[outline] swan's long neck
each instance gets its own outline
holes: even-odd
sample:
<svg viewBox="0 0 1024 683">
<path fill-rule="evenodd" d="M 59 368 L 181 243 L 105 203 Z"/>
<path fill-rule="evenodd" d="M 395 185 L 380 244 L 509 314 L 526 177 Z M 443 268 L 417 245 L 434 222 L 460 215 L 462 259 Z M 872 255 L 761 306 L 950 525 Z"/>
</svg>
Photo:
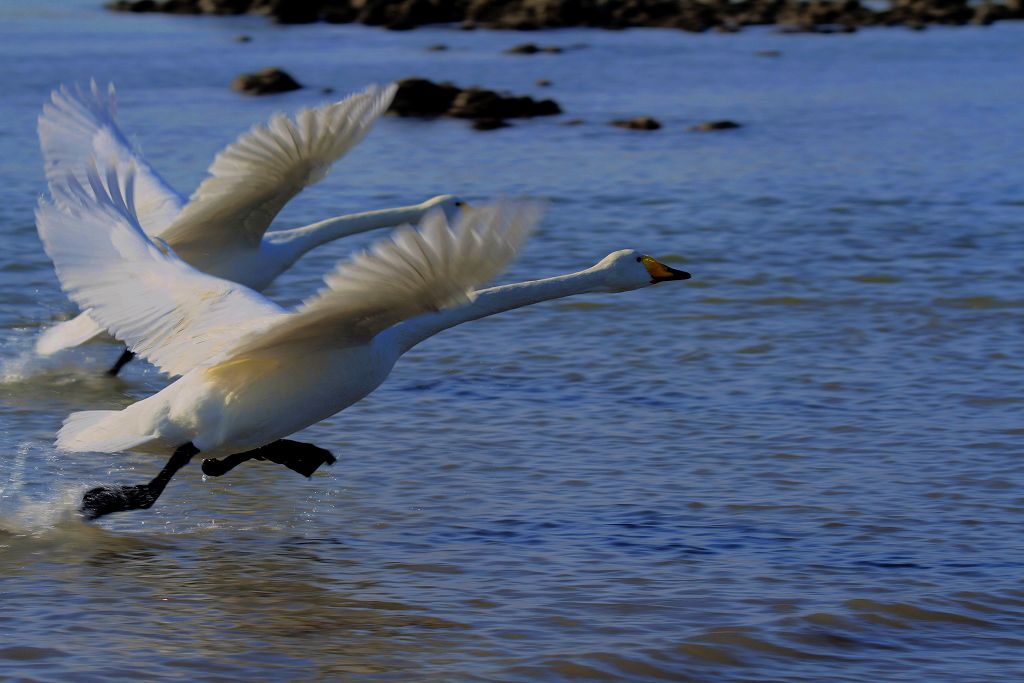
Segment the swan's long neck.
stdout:
<svg viewBox="0 0 1024 683">
<path fill-rule="evenodd" d="M 423 205 L 406 206 L 339 216 L 298 228 L 267 233 L 266 239 L 294 253 L 296 258 L 317 247 L 337 239 L 381 228 L 395 226 L 408 223 L 415 224 L 422 218 L 426 211 Z"/>
<path fill-rule="evenodd" d="M 397 325 L 391 330 L 400 355 L 424 340 L 442 331 L 466 322 L 537 303 L 590 292 L 603 291 L 603 279 L 600 270 L 588 269 L 580 272 L 543 279 L 495 287 L 478 291 L 472 303 L 443 311 L 421 315 Z"/>
</svg>

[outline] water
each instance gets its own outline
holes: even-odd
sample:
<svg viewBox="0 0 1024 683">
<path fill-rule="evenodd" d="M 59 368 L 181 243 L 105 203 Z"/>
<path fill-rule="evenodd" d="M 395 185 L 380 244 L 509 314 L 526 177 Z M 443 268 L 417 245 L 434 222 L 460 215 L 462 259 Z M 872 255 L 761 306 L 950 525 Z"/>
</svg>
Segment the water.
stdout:
<svg viewBox="0 0 1024 683">
<path fill-rule="evenodd" d="M 103 13 L 90 1 L 0 7 L 4 100 L 0 129 L 0 330 L 0 431 L 6 444 L 0 471 L 0 674 L 26 680 L 193 679 L 399 680 L 1014 681 L 1024 676 L 1024 636 L 1021 340 L 1024 111 L 1024 26 L 1008 22 L 988 28 L 865 31 L 851 36 L 693 35 L 669 31 L 494 33 L 431 29 L 399 34 L 351 26 L 275 27 L 257 18 L 183 18 Z M 43 362 L 28 353 L 39 330 L 72 312 L 36 239 L 31 213 L 43 183 L 34 120 L 52 86 L 93 76 L 118 83 L 123 123 L 173 185 L 190 192 L 219 146 L 271 112 L 321 102 L 320 88 L 353 89 L 412 74 L 556 98 L 580 127 L 545 118 L 493 133 L 475 133 L 463 122 L 388 119 L 324 181 L 287 208 L 281 226 L 453 192 L 476 201 L 501 194 L 545 197 L 550 207 L 543 227 L 503 282 L 585 268 L 616 248 L 636 247 L 695 273 L 690 283 L 540 305 L 449 331 L 414 350 L 370 399 L 298 436 L 333 450 L 340 462 L 310 480 L 259 462 L 204 482 L 195 466 L 180 473 L 155 509 L 85 525 L 72 513 L 83 490 L 98 483 L 143 481 L 161 464 L 146 455 L 58 455 L 50 444 L 63 417 L 73 410 L 122 406 L 164 386 L 156 370 L 136 362 L 116 381 L 99 375 L 118 349 L 98 344 Z M 317 288 L 321 274 L 363 240 L 348 240 L 310 254 L 269 292 L 276 300 L 293 303 Z M 235 74 L 280 64 L 312 88 L 283 96 L 248 100 L 227 90 Z M 561 55 L 505 56 L 500 51 L 527 38 L 584 47 Z M 652 134 L 611 128 L 608 119 L 655 115 L 666 127 Z M 687 125 L 730 117 L 746 127 L 719 134 L 687 133 Z"/>
</svg>

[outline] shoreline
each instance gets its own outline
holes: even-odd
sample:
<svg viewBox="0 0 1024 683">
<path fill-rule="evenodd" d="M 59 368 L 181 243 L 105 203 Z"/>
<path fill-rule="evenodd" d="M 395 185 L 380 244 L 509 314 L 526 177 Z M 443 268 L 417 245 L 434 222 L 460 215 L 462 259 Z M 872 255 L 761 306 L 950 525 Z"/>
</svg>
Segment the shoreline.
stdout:
<svg viewBox="0 0 1024 683">
<path fill-rule="evenodd" d="M 115 0 L 104 6 L 116 12 L 223 15 L 262 14 L 279 24 L 332 23 L 359 23 L 394 30 L 408 30 L 432 24 L 460 24 L 462 29 L 500 29 L 525 31 L 573 27 L 616 29 L 640 27 L 674 28 L 691 32 L 736 32 L 747 26 L 776 26 L 781 33 L 850 33 L 862 28 L 902 26 L 919 31 L 931 26 L 989 25 L 997 21 L 1024 19 L 1024 0 L 984 0 L 978 3 L 967 0 L 890 0 L 884 9 L 873 9 L 857 0 L 811 0 L 745 0 L 739 3 L 728 0 L 455 0 L 308 0 L 301 2 L 282 0 Z"/>
</svg>

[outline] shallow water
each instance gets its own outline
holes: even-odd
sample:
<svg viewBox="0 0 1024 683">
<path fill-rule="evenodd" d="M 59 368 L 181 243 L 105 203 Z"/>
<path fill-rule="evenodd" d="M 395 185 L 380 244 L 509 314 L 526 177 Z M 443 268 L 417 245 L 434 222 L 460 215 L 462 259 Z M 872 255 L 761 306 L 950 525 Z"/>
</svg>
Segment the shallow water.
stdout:
<svg viewBox="0 0 1024 683">
<path fill-rule="evenodd" d="M 0 431 L 6 444 L 0 478 L 0 674 L 24 680 L 199 679 L 862 681 L 1020 680 L 1024 639 L 1021 340 L 1024 111 L 1024 24 L 928 31 L 876 30 L 847 36 L 693 35 L 668 31 L 501 33 L 430 29 L 393 33 L 352 26 L 275 27 L 257 18 L 183 18 L 103 13 L 88 2 L 0 6 L 5 99 L 0 125 L 0 374 Z M 58 455 L 50 445 L 63 416 L 75 409 L 124 406 L 165 384 L 155 369 L 136 362 L 116 381 L 99 375 L 118 350 L 102 343 L 42 362 L 28 353 L 39 330 L 72 312 L 35 235 L 31 213 L 43 184 L 33 122 L 53 86 L 93 76 L 118 83 L 122 121 L 172 183 L 187 193 L 219 147 L 273 111 L 317 103 L 328 85 L 340 92 L 415 74 L 557 98 L 567 114 L 491 133 L 475 133 L 463 122 L 388 119 L 324 181 L 287 208 L 281 227 L 455 191 L 473 202 L 501 194 L 545 197 L 550 205 L 543 227 L 503 282 L 585 268 L 615 248 L 639 247 L 695 274 L 686 284 L 540 305 L 449 331 L 414 350 L 370 399 L 298 436 L 334 451 L 340 462 L 308 481 L 260 462 L 204 482 L 195 466 L 180 473 L 155 509 L 85 525 L 72 513 L 83 490 L 99 482 L 146 480 L 161 464 L 146 455 Z M 316 289 L 322 272 L 364 240 L 349 240 L 311 254 L 270 290 L 278 301 L 295 302 Z M 276 63 L 313 88 L 274 98 L 244 99 L 225 87 L 236 74 Z M 580 47 L 560 55 L 506 56 L 500 50 L 525 40 Z M 611 128 L 608 119 L 655 115 L 666 128 L 649 134 Z M 685 127 L 714 117 L 737 119 L 745 128 L 718 134 L 688 133 Z"/>
</svg>

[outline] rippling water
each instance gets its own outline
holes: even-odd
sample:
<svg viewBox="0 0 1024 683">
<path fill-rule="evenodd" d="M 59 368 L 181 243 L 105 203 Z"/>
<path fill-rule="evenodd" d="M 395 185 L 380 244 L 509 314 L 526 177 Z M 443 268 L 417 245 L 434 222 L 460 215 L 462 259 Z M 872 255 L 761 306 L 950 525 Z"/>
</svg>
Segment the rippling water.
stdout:
<svg viewBox="0 0 1024 683">
<path fill-rule="evenodd" d="M 4 99 L 0 128 L 0 430 L 5 442 L 0 480 L 0 674 L 26 680 L 205 679 L 861 681 L 1019 680 L 1024 674 L 1021 322 L 1024 116 L 1024 24 L 928 31 L 876 30 L 848 36 L 696 35 L 667 31 L 500 33 L 431 29 L 398 34 L 351 26 L 275 27 L 257 18 L 217 19 L 105 14 L 88 2 L 0 6 Z M 94 76 L 118 83 L 123 122 L 173 184 L 190 192 L 217 148 L 271 112 L 320 102 L 322 86 L 344 91 L 413 74 L 555 97 L 579 127 L 544 118 L 485 135 L 458 121 L 386 120 L 330 177 L 287 208 L 281 227 L 454 191 L 474 201 L 506 193 L 548 198 L 544 227 L 503 281 L 534 278 L 586 267 L 614 248 L 638 247 L 695 273 L 686 285 L 545 304 L 451 330 L 416 349 L 371 398 L 300 436 L 334 451 L 340 462 L 309 481 L 262 463 L 204 482 L 195 467 L 181 472 L 155 509 L 85 525 L 72 513 L 83 490 L 99 482 L 144 480 L 161 464 L 145 455 L 58 455 L 50 445 L 63 416 L 76 409 L 124 406 L 164 385 L 156 370 L 136 362 L 116 381 L 100 376 L 118 350 L 99 344 L 43 362 L 28 353 L 39 330 L 71 313 L 35 235 L 31 214 L 43 184 L 33 122 L 50 88 Z M 244 99 L 225 87 L 237 73 L 277 64 L 313 88 L 274 98 Z M 290 303 L 315 290 L 322 273 L 363 239 L 311 253 L 269 293 Z M 527 39 L 579 48 L 560 55 L 506 56 L 500 50 Z M 666 128 L 649 134 L 611 128 L 608 119 L 645 114 L 660 118 Z M 745 128 L 718 134 L 688 133 L 685 127 L 712 118 L 736 118 Z"/>
</svg>

